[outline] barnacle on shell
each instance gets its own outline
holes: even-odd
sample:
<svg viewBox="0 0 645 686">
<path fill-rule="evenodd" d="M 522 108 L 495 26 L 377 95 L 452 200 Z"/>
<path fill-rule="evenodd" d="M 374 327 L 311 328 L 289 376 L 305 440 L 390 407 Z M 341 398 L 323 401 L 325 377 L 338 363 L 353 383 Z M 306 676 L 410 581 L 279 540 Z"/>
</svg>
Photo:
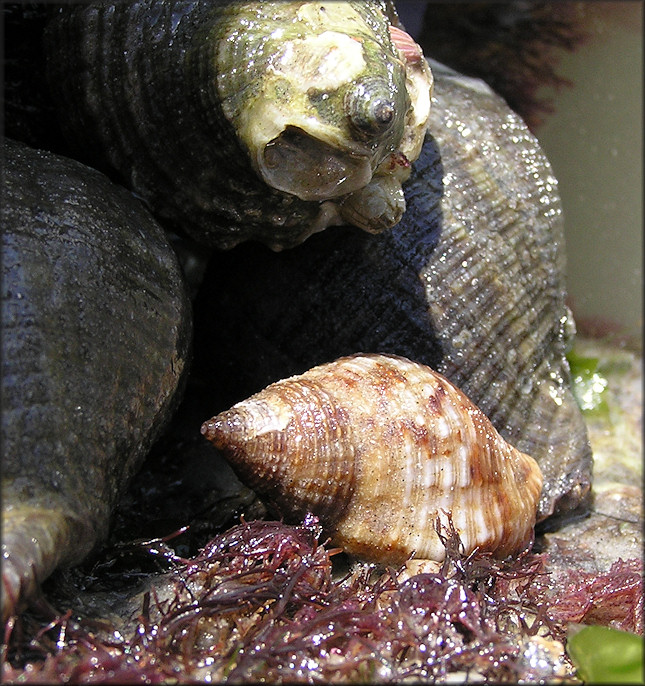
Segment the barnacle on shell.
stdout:
<svg viewBox="0 0 645 686">
<path fill-rule="evenodd" d="M 397 356 L 359 353 L 313 368 L 303 374 L 282 380 L 204 423 L 201 432 L 221 450 L 243 480 L 267 499 L 285 517 L 299 519 L 309 511 L 318 516 L 335 545 L 367 559 L 399 563 L 411 556 L 439 561 L 445 557 L 445 548 L 434 526 L 437 518 L 446 524 L 450 516 L 467 554 L 475 549 L 492 552 L 501 557 L 520 551 L 530 542 L 543 478 L 535 460 L 505 442 L 484 415 L 459 389 L 428 367 Z"/>
</svg>

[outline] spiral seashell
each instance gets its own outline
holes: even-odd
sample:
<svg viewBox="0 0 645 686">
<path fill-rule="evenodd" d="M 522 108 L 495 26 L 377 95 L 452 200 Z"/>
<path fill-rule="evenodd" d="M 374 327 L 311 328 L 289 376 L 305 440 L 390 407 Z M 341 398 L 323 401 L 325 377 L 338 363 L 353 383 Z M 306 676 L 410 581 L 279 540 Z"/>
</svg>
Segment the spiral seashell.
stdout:
<svg viewBox="0 0 645 686">
<path fill-rule="evenodd" d="M 425 61 L 414 58 L 400 28 L 394 38 L 389 31 L 397 15 L 387 2 L 234 2 L 139 0 L 126 3 L 101 2 L 58 9 L 46 33 L 48 79 L 64 133 L 84 161 L 118 174 L 129 187 L 148 202 L 155 213 L 204 243 L 227 249 L 247 239 L 261 240 L 276 250 L 292 246 L 328 226 L 353 221 L 343 213 L 343 201 L 372 183 L 386 199 L 393 192 L 396 210 L 369 217 L 364 211 L 359 226 L 375 233 L 400 220 L 404 206 L 400 175 L 390 179 L 380 164 L 395 152 L 412 161 L 419 155 L 429 113 L 432 75 Z"/>
<path fill-rule="evenodd" d="M 454 383 L 486 414 L 503 438 L 538 461 L 544 480 L 538 519 L 553 522 L 589 506 L 592 459 L 584 418 L 570 390 L 566 353 L 576 329 L 566 303 L 563 224 L 557 182 L 538 142 L 518 116 L 483 83 L 432 65 L 435 83 L 428 136 L 404 187 L 407 209 L 398 225 L 375 236 L 340 226 L 313 236 L 300 246 L 277 254 L 249 242 L 225 254 L 213 254 L 195 305 L 195 368 L 211 389 L 204 416 L 212 415 L 272 383 L 333 359 L 364 350 L 397 354 L 430 366 Z M 349 208 L 360 215 L 361 205 Z"/>
<path fill-rule="evenodd" d="M 446 551 L 433 525 L 437 517 L 444 521 L 450 515 L 467 554 L 476 548 L 503 557 L 522 550 L 530 540 L 543 478 L 535 461 L 503 440 L 484 415 L 461 391 L 432 369 L 395 355 L 358 354 L 313 368 L 301 375 L 281 380 L 203 424 L 201 432 L 221 450 L 244 482 L 263 496 L 285 517 L 300 519 L 307 511 L 317 514 L 336 546 L 366 559 L 400 564 L 413 554 L 418 558 L 442 561 Z"/>
<path fill-rule="evenodd" d="M 344 99 L 344 105 L 351 127 L 361 137 L 381 136 L 385 135 L 395 122 L 396 105 L 394 95 L 387 80 L 381 78 L 369 77 L 353 85 L 347 92 Z"/>
</svg>

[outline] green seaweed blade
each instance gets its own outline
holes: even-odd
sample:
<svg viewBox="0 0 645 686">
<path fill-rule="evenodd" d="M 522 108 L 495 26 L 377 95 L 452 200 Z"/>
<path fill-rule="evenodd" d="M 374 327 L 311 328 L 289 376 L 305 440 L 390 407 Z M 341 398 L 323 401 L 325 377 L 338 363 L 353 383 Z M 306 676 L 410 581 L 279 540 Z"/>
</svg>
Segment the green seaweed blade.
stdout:
<svg viewBox="0 0 645 686">
<path fill-rule="evenodd" d="M 632 633 L 601 626 L 586 626 L 568 639 L 567 650 L 583 682 L 590 684 L 616 684 L 645 683 L 643 661 L 644 637 Z"/>
</svg>

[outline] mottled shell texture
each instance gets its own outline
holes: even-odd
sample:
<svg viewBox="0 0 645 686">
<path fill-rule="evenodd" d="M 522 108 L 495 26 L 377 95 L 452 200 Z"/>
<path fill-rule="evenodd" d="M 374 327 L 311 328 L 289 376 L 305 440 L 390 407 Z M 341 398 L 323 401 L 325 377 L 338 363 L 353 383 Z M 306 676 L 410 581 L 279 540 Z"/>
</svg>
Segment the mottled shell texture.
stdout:
<svg viewBox="0 0 645 686">
<path fill-rule="evenodd" d="M 148 201 L 152 208 L 200 241 L 225 249 L 252 237 L 278 249 L 291 246 L 331 224 L 350 223 L 375 233 L 398 223 L 406 206 L 401 184 L 410 173 L 410 163 L 419 155 L 430 109 L 432 74 L 417 45 L 400 29 L 394 30 L 386 2 L 201 2 L 144 0 L 126 3 L 100 3 L 61 9 L 49 27 L 47 44 L 49 80 L 67 137 L 94 163 L 118 172 L 129 187 Z"/>
<path fill-rule="evenodd" d="M 309 511 L 319 516 L 335 545 L 367 559 L 400 564 L 413 554 L 419 559 L 443 560 L 446 551 L 434 527 L 438 516 L 444 524 L 450 514 L 467 554 L 477 548 L 502 556 L 521 551 L 531 539 L 542 482 L 541 473 L 534 459 L 505 443 L 482 412 L 462 392 L 430 368 L 397 356 L 370 354 L 348 356 L 278 382 L 205 423 L 201 430 L 225 455 L 239 475 L 288 518 L 299 518 Z"/>
</svg>

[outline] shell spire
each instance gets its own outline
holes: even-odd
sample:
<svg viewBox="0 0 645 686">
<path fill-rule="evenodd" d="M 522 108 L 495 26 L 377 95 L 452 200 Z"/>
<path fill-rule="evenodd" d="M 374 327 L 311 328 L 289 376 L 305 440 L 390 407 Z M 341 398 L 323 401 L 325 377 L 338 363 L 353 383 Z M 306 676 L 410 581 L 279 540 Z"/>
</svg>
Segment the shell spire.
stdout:
<svg viewBox="0 0 645 686">
<path fill-rule="evenodd" d="M 293 377 L 273 385 L 256 395 L 211 419 L 202 426 L 202 433 L 222 451 L 243 481 L 272 501 L 283 515 L 297 519 L 310 510 L 331 524 L 340 508 L 347 506 L 354 484 L 354 461 L 346 455 L 349 446 L 348 419 L 344 412 L 320 385 L 309 383 L 307 379 Z"/>
<path fill-rule="evenodd" d="M 46 29 L 47 79 L 65 136 L 76 152 L 98 167 L 113 171 L 162 218 L 200 242 L 223 250 L 246 240 L 260 240 L 275 250 L 293 247 L 326 227 L 348 223 L 375 234 L 390 228 L 400 220 L 406 207 L 402 187 L 410 168 L 389 164 L 390 157 L 403 155 L 411 163 L 419 157 L 429 117 L 433 77 L 419 47 L 401 29 L 391 34 L 393 17 L 386 2 L 237 2 L 142 0 L 135 2 L 99 2 L 59 8 Z"/>
<path fill-rule="evenodd" d="M 433 525 L 438 517 L 445 523 L 450 515 L 467 554 L 476 548 L 503 557 L 521 551 L 530 542 L 543 480 L 537 462 L 502 439 L 485 415 L 456 387 L 430 368 L 393 355 L 358 354 L 315 367 L 301 375 L 281 380 L 203 424 L 201 431 L 224 454 L 240 477 L 287 518 L 301 518 L 309 511 L 317 515 L 335 545 L 363 558 L 401 564 L 414 553 L 417 558 L 442 561 L 446 551 Z"/>
</svg>

